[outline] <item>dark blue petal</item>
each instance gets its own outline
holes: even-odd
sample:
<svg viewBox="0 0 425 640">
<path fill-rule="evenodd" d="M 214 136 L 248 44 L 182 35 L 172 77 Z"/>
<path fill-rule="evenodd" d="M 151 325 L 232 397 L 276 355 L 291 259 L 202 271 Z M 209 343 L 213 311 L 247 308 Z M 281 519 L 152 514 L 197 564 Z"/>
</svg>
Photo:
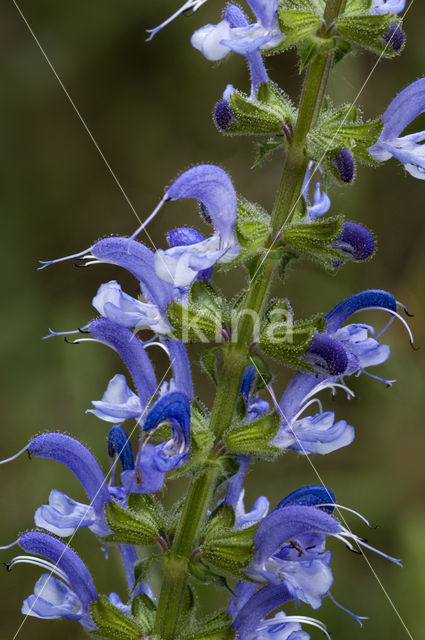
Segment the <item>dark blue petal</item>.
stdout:
<svg viewBox="0 0 425 640">
<path fill-rule="evenodd" d="M 97 461 L 93 455 L 83 444 L 71 437 L 62 433 L 44 433 L 31 440 L 28 446 L 28 450 L 31 456 L 48 459 L 55 460 L 68 467 L 76 476 L 85 490 L 96 513 L 103 513 L 104 506 L 110 499 L 104 475 Z"/>
<path fill-rule="evenodd" d="M 344 222 L 342 228 L 341 232 L 338 238 L 333 244 L 334 247 L 346 254 L 351 259 L 355 261 L 362 261 L 368 259 L 373 253 L 375 249 L 375 243 L 373 235 L 364 227 L 362 225 L 352 222 Z"/>
<path fill-rule="evenodd" d="M 256 372 L 255 367 L 251 366 L 246 367 L 243 378 L 239 394 L 243 396 L 248 404 L 254 382 L 255 382 Z"/>
<path fill-rule="evenodd" d="M 316 333 L 313 336 L 312 342 L 303 357 L 310 363 L 333 376 L 343 375 L 347 368 L 349 363 L 346 351 L 341 343 L 326 335 Z"/>
<path fill-rule="evenodd" d="M 332 163 L 337 174 L 341 181 L 347 184 L 351 183 L 353 181 L 355 172 L 355 166 L 353 157 L 350 151 L 344 146 L 334 155 L 332 159 Z"/>
<path fill-rule="evenodd" d="M 35 531 L 31 531 L 21 535 L 18 540 L 19 545 L 25 552 L 42 556 L 46 558 L 59 567 L 66 575 L 73 590 L 80 600 L 87 615 L 90 611 L 91 603 L 98 598 L 97 592 L 91 575 L 86 566 L 79 557 L 70 547 L 59 540 L 45 533 Z"/>
<path fill-rule="evenodd" d="M 187 395 L 179 391 L 171 391 L 160 397 L 154 404 L 147 415 L 143 427 L 143 431 L 149 431 L 154 429 L 163 422 L 168 421 L 172 423 L 177 423 L 180 427 L 186 440 L 189 441 L 190 427 L 190 405 Z"/>
<path fill-rule="evenodd" d="M 110 237 L 101 240 L 92 246 L 91 252 L 98 260 L 123 267 L 135 276 L 140 282 L 141 289 L 147 301 L 152 303 L 161 309 L 166 309 L 167 304 L 171 302 L 173 298 L 173 291 L 172 287 L 157 276 L 154 267 L 154 253 L 140 242 L 123 237 Z"/>
<path fill-rule="evenodd" d="M 294 505 L 313 506 L 324 504 L 335 503 L 335 497 L 332 491 L 326 487 L 310 485 L 312 486 L 306 486 L 292 492 L 287 496 L 277 505 L 276 509 Z M 334 507 L 322 507 L 323 510 L 329 513 L 333 513 Z"/>
<path fill-rule="evenodd" d="M 393 22 L 390 22 L 386 30 L 383 35 L 384 40 L 389 46 L 393 51 L 398 52 L 403 48 L 405 41 L 405 37 L 403 32 L 399 25 Z"/>
<path fill-rule="evenodd" d="M 134 469 L 134 458 L 131 443 L 125 430 L 121 425 L 114 425 L 110 430 L 108 436 L 108 454 L 112 459 L 116 453 L 119 456 L 123 471 Z"/>
<path fill-rule="evenodd" d="M 395 298 L 389 293 L 383 290 L 367 290 L 353 295 L 342 301 L 323 317 L 327 322 L 327 333 L 332 334 L 343 325 L 350 316 L 359 311 L 376 308 L 387 309 L 396 313 L 397 305 Z"/>
<path fill-rule="evenodd" d="M 235 118 L 233 110 L 230 103 L 227 99 L 221 99 L 216 105 L 214 111 L 214 120 L 218 128 L 223 131 L 227 130 L 232 122 Z"/>
<path fill-rule="evenodd" d="M 133 379 L 142 407 L 147 405 L 155 393 L 157 388 L 157 383 L 154 369 L 141 341 L 127 328 L 117 324 L 105 318 L 101 318 L 91 322 L 88 327 L 93 337 L 114 349 L 119 355 L 128 369 Z"/>
</svg>

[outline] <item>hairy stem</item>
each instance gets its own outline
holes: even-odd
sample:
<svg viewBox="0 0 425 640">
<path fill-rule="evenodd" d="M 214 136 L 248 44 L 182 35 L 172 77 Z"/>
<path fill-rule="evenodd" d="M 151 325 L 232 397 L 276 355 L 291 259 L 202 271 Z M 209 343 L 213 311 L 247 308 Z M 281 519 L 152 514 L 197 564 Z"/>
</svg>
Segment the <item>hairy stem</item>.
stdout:
<svg viewBox="0 0 425 640">
<path fill-rule="evenodd" d="M 212 454 L 211 463 L 204 473 L 194 478 L 189 488 L 184 509 L 172 548 L 164 563 L 164 578 L 159 600 L 153 637 L 163 640 L 172 640 L 176 635 L 176 629 L 186 587 L 190 555 L 199 542 L 201 530 L 216 487 L 219 471 Z M 232 343 L 227 347 L 222 371 L 211 416 L 210 425 L 217 444 L 231 423 L 245 367 L 248 363 L 250 347 L 258 331 L 256 324 L 263 311 L 276 263 L 271 253 L 257 260 L 257 267 L 246 296 L 244 307 L 241 313 L 236 334 L 232 336 Z M 272 215 L 273 238 L 269 246 L 274 244 L 274 238 L 279 235 L 283 226 L 291 217 L 299 196 L 308 161 L 306 150 L 307 135 L 315 123 L 320 111 L 334 53 L 319 54 L 309 66 L 305 77 L 299 110 L 299 114 L 293 138 L 287 154 L 283 175 Z M 346 0 L 328 0 L 325 12 L 326 25 L 330 25 L 345 8 Z"/>
</svg>

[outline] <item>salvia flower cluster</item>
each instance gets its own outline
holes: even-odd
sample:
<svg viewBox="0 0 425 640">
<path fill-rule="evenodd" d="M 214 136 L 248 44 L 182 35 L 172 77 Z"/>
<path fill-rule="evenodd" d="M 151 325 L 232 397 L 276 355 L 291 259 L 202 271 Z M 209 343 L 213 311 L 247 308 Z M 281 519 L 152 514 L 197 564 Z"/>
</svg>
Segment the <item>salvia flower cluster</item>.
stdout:
<svg viewBox="0 0 425 640">
<path fill-rule="evenodd" d="M 424 131 L 402 136 L 404 130 L 425 108 L 425 78 L 418 79 L 400 92 L 379 118 L 365 122 L 357 106 L 334 106 L 322 91 L 330 72 L 349 51 L 367 49 L 387 58 L 397 55 L 405 45 L 401 16 L 405 0 L 249 0 L 245 10 L 229 2 L 219 20 L 194 31 L 191 44 L 209 60 L 218 60 L 233 52 L 246 58 L 251 82 L 249 95 L 228 84 L 214 109 L 215 125 L 225 134 L 253 134 L 260 140 L 258 160 L 280 148 L 285 158 L 282 183 L 271 213 L 239 196 L 227 171 L 213 164 L 198 164 L 180 174 L 167 188 L 157 207 L 131 237 L 105 237 L 75 255 L 42 263 L 42 268 L 70 259 L 82 266 L 112 264 L 130 273 L 141 290 L 137 298 L 125 293 L 117 279 L 101 284 L 92 301 L 94 318 L 71 331 L 51 331 L 47 337 L 62 336 L 70 343 L 98 342 L 114 350 L 128 372 L 105 380 L 105 393 L 87 409 L 105 424 L 110 467 L 103 470 L 90 450 L 71 435 L 55 431 L 38 434 L 24 448 L 35 466 L 38 458 L 59 462 L 77 477 L 87 497 L 83 503 L 55 488 L 34 514 L 34 528 L 20 535 L 15 543 L 25 552 L 10 559 L 8 569 L 25 562 L 44 570 L 21 608 L 24 615 L 72 620 L 96 635 L 114 640 L 169 639 L 307 640 L 315 627 L 329 637 L 325 623 L 307 610 L 318 610 L 326 597 L 346 611 L 333 597 L 332 538 L 359 553 L 364 546 L 394 563 L 401 563 L 354 534 L 345 522 L 344 507 L 338 504 L 332 490 L 322 485 L 300 487 L 272 506 L 266 496 L 259 496 L 250 509 L 245 506 L 244 475 L 260 459 L 274 460 L 289 449 L 303 456 L 329 454 L 354 442 L 355 428 L 324 404 L 323 390 L 354 396 L 353 379 L 363 374 L 389 386 L 395 381 L 384 379 L 376 368 L 388 360 L 391 348 L 381 340 L 394 318 L 402 322 L 412 345 L 413 336 L 403 314 L 408 310 L 389 292 L 374 288 L 358 292 L 311 318 L 299 320 L 283 291 L 279 299 L 269 299 L 272 277 L 287 278 L 287 268 L 306 258 L 335 273 L 348 261 L 361 262 L 373 256 L 376 242 L 370 229 L 333 213 L 328 191 L 333 182 L 352 183 L 357 162 L 378 165 L 394 156 L 414 178 L 425 179 Z M 113 544 L 119 548 L 128 584 L 127 594 L 100 595 L 85 563 L 71 547 L 80 528 L 89 528 L 105 551 Z M 167 231 L 165 248 L 151 249 L 137 239 L 148 223 L 165 207 L 180 199 L 197 201 L 206 236 L 195 228 L 179 227 Z M 296 46 L 305 79 L 299 107 L 268 77 L 263 56 L 282 52 Z M 203 343 L 201 363 L 217 388 L 214 406 L 207 408 L 195 396 L 187 345 L 194 342 Z M 229 608 L 207 618 L 198 610 L 195 592 L 202 582 L 230 590 Z M 239 296 L 229 301 L 213 284 L 215 271 L 244 264 L 247 275 Z M 182 474 L 191 479 L 187 494 L 168 511 L 160 500 L 167 484 Z M 272 383 L 271 362 L 294 369 L 294 375 L 284 390 Z M 180 14 L 199 10 L 206 0 L 190 0 L 151 33 L 151 37 Z M 164 349 L 170 365 L 160 380 L 152 360 L 156 348 Z M 371 309 L 388 321 L 379 333 L 358 315 Z M 161 565 L 162 587 L 155 593 L 148 582 L 152 571 Z M 290 602 L 305 606 L 303 615 L 289 615 L 284 611 Z"/>
</svg>

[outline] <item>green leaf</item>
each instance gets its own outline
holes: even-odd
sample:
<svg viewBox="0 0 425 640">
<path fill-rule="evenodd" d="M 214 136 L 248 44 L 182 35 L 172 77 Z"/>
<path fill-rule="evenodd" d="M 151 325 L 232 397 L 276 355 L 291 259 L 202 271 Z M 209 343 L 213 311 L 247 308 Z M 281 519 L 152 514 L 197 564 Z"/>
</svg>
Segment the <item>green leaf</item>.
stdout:
<svg viewBox="0 0 425 640">
<path fill-rule="evenodd" d="M 227 450 L 232 453 L 265 457 L 269 457 L 279 453 L 278 449 L 269 443 L 274 437 L 279 429 L 280 421 L 280 417 L 275 413 L 271 413 L 263 416 L 256 421 L 233 429 L 227 435 L 225 441 Z"/>
<path fill-rule="evenodd" d="M 140 640 L 142 634 L 144 630 L 131 618 L 110 603 L 107 597 L 100 595 L 98 600 L 93 602 L 92 607 L 92 614 L 93 620 L 98 629 L 96 635 L 107 639 L 116 640 Z"/>
<path fill-rule="evenodd" d="M 113 542 L 118 542 L 124 544 L 150 544 L 155 543 L 159 534 L 158 526 L 156 521 L 149 512 L 143 513 L 139 512 L 135 512 L 130 509 L 126 511 L 115 503 L 112 502 L 105 505 L 105 512 L 108 523 L 113 532 L 112 536 L 108 536 L 107 540 Z"/>
<path fill-rule="evenodd" d="M 156 612 L 156 606 L 148 596 L 144 593 L 134 597 L 131 606 L 131 611 L 133 616 L 137 622 L 142 628 L 145 634 L 148 635 L 152 630 L 154 625 Z"/>
<path fill-rule="evenodd" d="M 179 640 L 233 640 L 235 636 L 235 632 L 232 628 L 232 621 L 227 612 L 220 612 L 199 622 L 194 626 L 184 635 L 180 636 Z"/>
</svg>

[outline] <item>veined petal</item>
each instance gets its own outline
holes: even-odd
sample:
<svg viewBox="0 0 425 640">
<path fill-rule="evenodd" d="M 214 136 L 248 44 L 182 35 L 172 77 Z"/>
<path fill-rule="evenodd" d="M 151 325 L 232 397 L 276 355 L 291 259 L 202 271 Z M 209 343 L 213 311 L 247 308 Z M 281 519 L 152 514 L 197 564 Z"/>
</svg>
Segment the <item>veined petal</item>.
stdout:
<svg viewBox="0 0 425 640">
<path fill-rule="evenodd" d="M 355 436 L 354 428 L 343 420 L 335 422 L 333 412 L 328 411 L 314 416 L 308 416 L 295 421 L 291 426 L 284 425 L 280 428 L 278 433 L 271 443 L 280 448 L 288 448 L 298 451 L 302 454 L 316 453 L 319 454 L 326 454 L 348 445 L 352 442 Z"/>
<path fill-rule="evenodd" d="M 126 495 L 133 493 L 154 493 L 162 488 L 164 481 L 164 472 L 159 470 L 156 464 L 157 453 L 154 444 L 146 443 L 139 452 L 136 461 L 136 466 L 135 470 L 131 470 L 123 471 L 120 476 L 121 480 Z"/>
<path fill-rule="evenodd" d="M 397 14 L 401 12 L 405 9 L 406 0 L 372 0 L 372 3 L 370 13 L 381 14 Z"/>
<path fill-rule="evenodd" d="M 91 409 L 87 410 L 106 422 L 119 423 L 130 418 L 139 418 L 142 412 L 141 404 L 137 395 L 128 387 L 125 376 L 121 374 L 116 374 L 110 381 L 104 394 L 101 401 L 91 401 L 96 410 Z"/>
<path fill-rule="evenodd" d="M 63 618 L 77 621 L 81 619 L 83 614 L 81 601 L 75 593 L 65 584 L 53 576 L 48 574 L 43 574 L 37 581 L 34 587 L 34 593 L 24 600 L 21 611 L 25 616 L 29 615 L 34 617 L 48 619 Z"/>
<path fill-rule="evenodd" d="M 222 39 L 228 39 L 230 35 L 230 31 L 231 27 L 227 21 L 224 20 L 216 25 L 209 24 L 202 27 L 194 32 L 191 38 L 191 42 L 192 46 L 200 51 L 206 59 L 213 61 L 219 60 L 226 56 L 230 52 L 230 48 L 222 43 Z"/>
<path fill-rule="evenodd" d="M 36 526 L 45 529 L 56 536 L 65 537 L 72 535 L 79 528 L 89 527 L 96 535 L 101 536 L 109 535 L 111 532 L 103 517 L 99 518 L 92 506 L 77 502 L 65 494 L 56 490 L 52 490 L 49 497 L 49 504 L 40 506 L 35 512 L 34 521 Z"/>
<path fill-rule="evenodd" d="M 249 637 L 249 634 L 255 631 L 262 620 L 270 613 L 287 602 L 294 599 L 292 595 L 285 584 L 275 585 L 269 584 L 255 592 L 239 610 L 234 618 L 232 627 L 237 630 L 238 638 L 243 639 Z M 250 588 L 255 590 L 255 585 Z"/>
</svg>

